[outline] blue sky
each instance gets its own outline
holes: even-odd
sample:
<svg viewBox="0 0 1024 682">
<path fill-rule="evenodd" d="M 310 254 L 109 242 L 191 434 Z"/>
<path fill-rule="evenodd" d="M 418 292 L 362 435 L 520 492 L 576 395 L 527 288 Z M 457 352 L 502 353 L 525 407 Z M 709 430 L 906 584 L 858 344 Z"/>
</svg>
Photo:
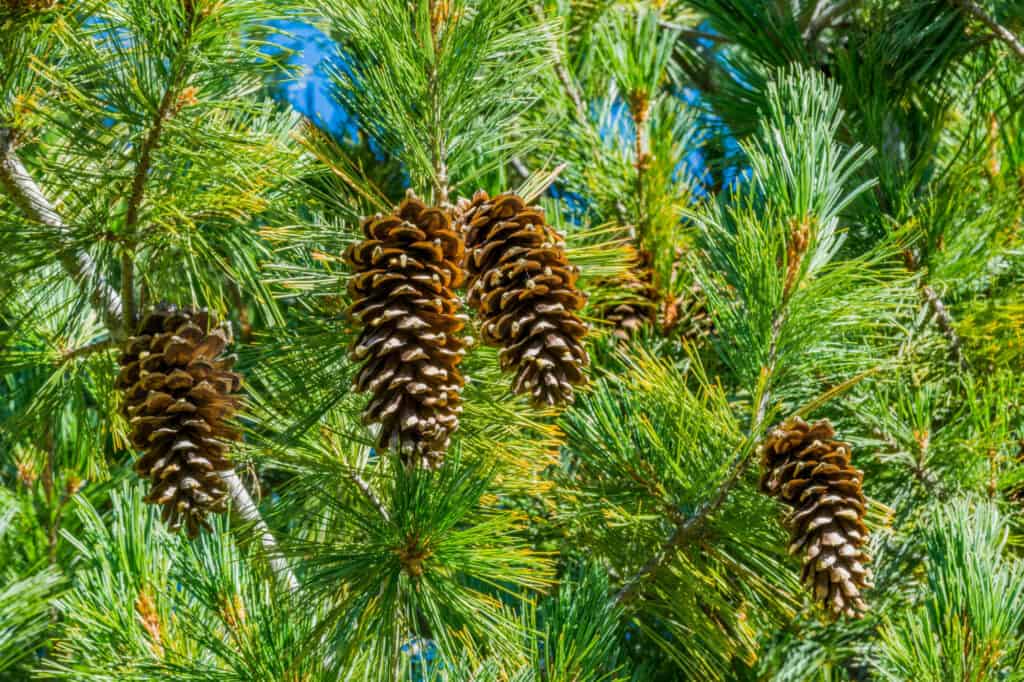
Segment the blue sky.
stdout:
<svg viewBox="0 0 1024 682">
<path fill-rule="evenodd" d="M 301 68 L 295 80 L 281 82 L 278 93 L 300 112 L 315 121 L 338 138 L 356 139 L 356 124 L 354 119 L 332 96 L 330 69 L 344 67 L 336 45 L 331 39 L 318 29 L 308 24 L 291 21 L 277 21 L 272 24 L 281 31 L 275 36 L 274 42 L 293 53 L 292 63 Z M 681 164 L 679 170 L 707 182 L 711 181 L 702 150 L 695 147 Z M 690 106 L 699 106 L 701 94 L 695 90 L 687 88 L 680 92 L 680 98 Z M 725 184 L 731 183 L 737 176 L 737 168 L 726 168 L 725 173 Z M 738 153 L 738 147 L 731 137 L 726 140 L 727 153 Z M 697 186 L 694 193 L 697 198 L 705 195 L 703 187 Z M 625 134 L 632 135 L 632 131 L 606 131 L 606 134 Z M 703 30 L 712 30 L 702 26 Z"/>
</svg>

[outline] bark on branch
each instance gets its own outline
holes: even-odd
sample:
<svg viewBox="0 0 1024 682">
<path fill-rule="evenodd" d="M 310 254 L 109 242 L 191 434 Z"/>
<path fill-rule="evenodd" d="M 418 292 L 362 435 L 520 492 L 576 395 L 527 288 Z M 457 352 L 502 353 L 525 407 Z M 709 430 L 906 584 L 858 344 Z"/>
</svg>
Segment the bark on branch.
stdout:
<svg viewBox="0 0 1024 682">
<path fill-rule="evenodd" d="M 259 538 L 272 570 L 281 582 L 292 592 L 298 589 L 299 583 L 285 558 L 281 553 L 275 538 L 273 534 L 262 517 L 252 497 L 234 470 L 230 470 L 220 473 L 221 477 L 227 485 L 232 502 L 232 510 L 240 520 L 248 524 Z"/>
<path fill-rule="evenodd" d="M 88 254 L 70 244 L 70 232 L 63 220 L 27 171 L 13 148 L 13 131 L 0 127 L 0 183 L 16 205 L 31 219 L 52 229 L 60 245 L 57 255 L 67 274 L 81 287 L 86 290 L 93 306 L 102 317 L 112 339 L 122 340 L 124 336 L 122 298 L 98 271 L 96 264 Z M 298 581 L 280 552 L 276 541 L 251 496 L 233 470 L 222 474 L 233 502 L 232 508 L 239 518 L 253 527 L 258 534 L 272 569 L 279 580 L 290 590 L 298 588 Z"/>
<path fill-rule="evenodd" d="M 994 18 L 987 14 L 983 8 L 972 0 L 953 0 L 954 4 L 964 12 L 984 24 L 998 40 L 1004 42 L 1019 59 L 1024 60 L 1024 43 L 1011 31 L 997 22 Z"/>
<path fill-rule="evenodd" d="M 99 275 L 96 263 L 89 254 L 73 245 L 71 232 L 49 200 L 35 181 L 29 174 L 14 149 L 14 135 L 12 130 L 0 127 L 0 184 L 14 203 L 28 218 L 52 229 L 56 238 L 56 255 L 67 274 L 86 292 L 93 307 L 102 317 L 113 338 L 120 339 L 124 337 L 121 321 L 123 313 L 122 299 L 116 289 L 112 287 Z"/>
</svg>

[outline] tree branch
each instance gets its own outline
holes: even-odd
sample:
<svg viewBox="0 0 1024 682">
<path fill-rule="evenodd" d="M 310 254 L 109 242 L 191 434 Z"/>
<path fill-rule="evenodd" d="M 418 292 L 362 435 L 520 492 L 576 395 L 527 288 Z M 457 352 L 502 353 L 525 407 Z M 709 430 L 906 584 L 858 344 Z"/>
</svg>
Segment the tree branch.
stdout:
<svg viewBox="0 0 1024 682">
<path fill-rule="evenodd" d="M 439 80 L 438 65 L 441 55 L 440 33 L 443 24 L 447 22 L 450 8 L 446 3 L 440 3 L 436 0 L 430 0 L 429 4 L 432 62 L 427 76 L 429 97 L 433 116 L 433 131 L 436 136 L 431 145 L 433 176 L 434 203 L 440 207 L 449 207 L 449 171 L 447 163 L 448 147 L 446 140 L 446 133 L 441 124 L 441 90 Z"/>
<path fill-rule="evenodd" d="M 650 559 L 625 583 L 616 595 L 615 602 L 619 604 L 627 603 L 635 597 L 641 584 L 670 560 L 676 550 L 701 528 L 710 516 L 723 505 L 734 486 L 741 480 L 751 461 L 751 456 L 756 449 L 744 448 L 737 453 L 730 465 L 730 473 L 708 500 L 703 503 L 688 517 L 677 520 L 673 533 Z M 768 382 L 775 369 L 778 344 L 785 317 L 785 313 L 780 313 L 774 318 L 768 357 L 768 366 L 763 370 L 767 375 L 749 431 L 750 436 L 758 436 L 747 441 L 758 442 L 764 430 L 764 423 L 771 398 L 771 392 Z"/>
<path fill-rule="evenodd" d="M 122 300 L 116 289 L 112 287 L 99 275 L 96 263 L 88 253 L 74 248 L 70 231 L 53 206 L 27 171 L 14 149 L 14 132 L 9 129 L 0 127 L 0 184 L 13 201 L 27 217 L 52 229 L 58 238 L 57 257 L 63 268 L 73 281 L 85 290 L 94 309 L 100 313 L 113 338 L 117 340 L 124 338 L 121 322 L 123 310 Z"/>
<path fill-rule="evenodd" d="M 132 334 L 136 323 L 136 312 L 134 286 L 134 240 L 139 220 L 139 214 L 145 193 L 146 183 L 152 163 L 152 153 L 159 143 L 165 121 L 171 114 L 172 108 L 177 98 L 177 84 L 181 77 L 182 68 L 177 68 L 172 77 L 172 81 L 165 90 L 157 109 L 152 124 L 141 145 L 138 164 L 135 169 L 125 217 L 125 229 L 129 242 L 122 254 L 122 290 L 121 294 L 124 305 L 123 322 L 126 334 Z"/>
<path fill-rule="evenodd" d="M 512 157 L 509 162 L 515 172 L 521 176 L 524 181 L 531 177 L 531 173 L 522 160 L 517 157 Z"/>
<path fill-rule="evenodd" d="M 377 511 L 385 522 L 390 522 L 390 515 L 380 498 L 367 481 L 360 476 L 359 473 L 354 470 L 349 473 L 349 477 L 360 490 Z"/>
<path fill-rule="evenodd" d="M 861 0 L 841 0 L 830 5 L 827 9 L 821 10 L 820 8 L 816 10 L 803 33 L 803 37 L 805 41 L 813 45 L 816 41 L 819 34 L 831 25 L 837 18 L 853 9 Z"/>
<path fill-rule="evenodd" d="M 62 351 L 59 362 L 64 363 L 115 348 L 118 344 L 113 339 L 108 337 L 87 344 L 78 348 L 68 349 Z"/>
<path fill-rule="evenodd" d="M 577 119 L 582 122 L 587 118 L 585 105 L 580 92 L 566 66 L 557 36 L 551 31 L 546 32 L 552 59 L 552 64 L 557 77 L 561 83 L 566 94 L 574 104 L 575 112 Z M 547 20 L 543 7 L 537 3 L 533 8 L 534 13 L 542 24 Z"/>
<path fill-rule="evenodd" d="M 1024 44 L 1017 36 L 986 13 L 982 7 L 972 0 L 950 0 L 961 10 L 986 25 L 996 38 L 1006 44 L 1016 55 L 1019 59 L 1024 60 Z"/>
<path fill-rule="evenodd" d="M 947 340 L 951 359 L 962 369 L 966 368 L 967 364 L 963 353 L 961 341 L 956 331 L 954 320 L 942 300 L 932 286 L 925 283 L 923 278 L 920 283 L 920 289 L 926 305 L 931 309 L 934 318 L 941 332 Z M 907 269 L 912 272 L 917 272 L 920 268 L 918 257 L 909 249 L 905 249 L 902 254 Z"/>
<path fill-rule="evenodd" d="M 53 229 L 63 241 L 67 240 L 69 232 L 64 222 L 28 173 L 13 149 L 13 133 L 8 129 L 0 128 L 0 183 L 19 207 L 31 218 Z M 98 271 L 95 263 L 85 251 L 61 249 L 57 255 L 68 274 L 78 285 L 88 289 L 90 301 L 102 317 L 113 340 L 124 339 L 123 308 L 119 294 Z M 282 556 L 275 540 L 249 493 L 242 484 L 234 470 L 221 473 L 233 502 L 232 508 L 242 520 L 251 524 L 259 534 L 273 571 L 291 591 L 298 586 L 297 580 Z"/>
<path fill-rule="evenodd" d="M 966 360 L 963 354 L 961 340 L 956 332 L 953 319 L 941 299 L 931 285 L 924 284 L 921 288 L 922 294 L 933 313 L 938 327 L 947 340 L 951 357 L 961 369 L 966 368 Z"/>
<path fill-rule="evenodd" d="M 751 452 L 744 450 L 737 455 L 732 464 L 730 474 L 726 480 L 721 483 L 712 497 L 695 510 L 693 514 L 678 522 L 672 534 L 653 556 L 627 581 L 616 595 L 615 602 L 619 604 L 627 603 L 634 598 L 643 581 L 662 567 L 685 541 L 700 528 L 711 514 L 721 507 L 734 485 L 740 480 L 748 465 Z"/>
<path fill-rule="evenodd" d="M 267 557 L 272 570 L 278 578 L 292 592 L 298 589 L 299 584 L 287 561 L 281 553 L 275 538 L 261 515 L 257 506 L 249 493 L 234 470 L 221 472 L 221 477 L 227 485 L 232 502 L 232 511 L 237 515 L 239 519 L 248 524 L 258 535 Z"/>
</svg>

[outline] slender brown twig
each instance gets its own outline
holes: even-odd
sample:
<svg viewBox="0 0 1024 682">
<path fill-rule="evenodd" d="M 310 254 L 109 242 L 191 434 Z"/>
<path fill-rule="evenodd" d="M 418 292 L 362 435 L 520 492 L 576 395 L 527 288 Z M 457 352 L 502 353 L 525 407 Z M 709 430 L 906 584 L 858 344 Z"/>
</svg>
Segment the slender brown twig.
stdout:
<svg viewBox="0 0 1024 682">
<path fill-rule="evenodd" d="M 122 253 L 121 297 L 124 303 L 124 325 L 127 335 L 133 332 L 136 322 L 136 313 L 134 283 L 134 241 L 139 221 L 140 211 L 145 193 L 147 179 L 150 173 L 153 151 L 158 146 L 166 119 L 170 116 L 177 98 L 178 83 L 184 70 L 178 67 L 163 95 L 148 131 L 140 147 L 139 160 L 136 166 L 128 201 L 125 219 L 125 231 L 128 237 L 128 242 Z"/>
<path fill-rule="evenodd" d="M 64 350 L 61 354 L 59 362 L 68 362 L 112 349 L 117 347 L 118 344 L 112 338 L 108 337 L 87 344 L 81 347 Z"/>
<path fill-rule="evenodd" d="M 579 121 L 585 121 L 587 117 L 586 107 L 579 89 L 565 64 L 564 58 L 557 34 L 550 30 L 546 33 L 548 40 L 553 68 L 566 94 L 573 103 L 576 116 Z M 535 4 L 533 8 L 534 13 L 542 25 L 548 20 L 543 7 L 539 4 Z"/>
<path fill-rule="evenodd" d="M 997 22 L 994 18 L 987 14 L 983 8 L 972 0 L 952 0 L 952 2 L 964 12 L 986 25 L 996 38 L 1006 44 L 1019 59 L 1024 60 L 1024 43 L 1011 31 Z"/>
</svg>

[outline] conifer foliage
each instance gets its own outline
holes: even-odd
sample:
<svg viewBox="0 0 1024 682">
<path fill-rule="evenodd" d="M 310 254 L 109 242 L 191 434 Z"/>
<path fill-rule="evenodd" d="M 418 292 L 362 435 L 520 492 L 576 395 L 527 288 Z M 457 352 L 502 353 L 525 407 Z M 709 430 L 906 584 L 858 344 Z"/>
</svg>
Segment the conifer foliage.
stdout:
<svg viewBox="0 0 1024 682">
<path fill-rule="evenodd" d="M 0 0 L 0 679 L 313 682 L 1011 681 L 1024 671 L 1024 228 L 1024 10 L 1016 0 Z"/>
</svg>

